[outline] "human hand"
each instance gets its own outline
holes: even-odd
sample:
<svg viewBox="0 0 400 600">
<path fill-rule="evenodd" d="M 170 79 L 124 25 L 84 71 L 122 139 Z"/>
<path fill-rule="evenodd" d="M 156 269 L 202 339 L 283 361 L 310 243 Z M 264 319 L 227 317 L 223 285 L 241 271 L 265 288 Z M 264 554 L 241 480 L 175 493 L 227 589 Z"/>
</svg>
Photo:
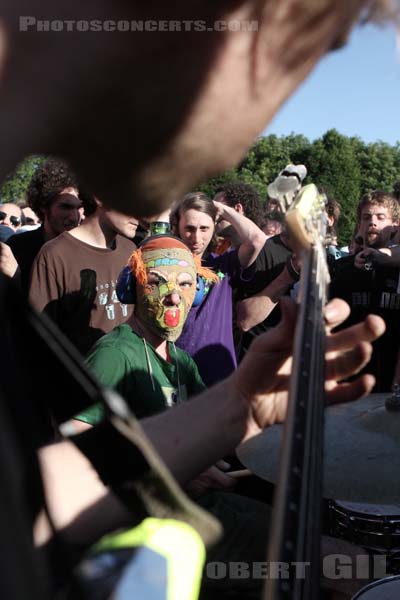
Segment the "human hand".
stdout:
<svg viewBox="0 0 400 600">
<path fill-rule="evenodd" d="M 231 477 L 217 466 L 217 465 L 212 466 L 203 472 L 185 486 L 185 490 L 193 496 L 198 497 L 212 489 L 216 489 L 228 491 L 234 487 L 237 480 Z"/>
<path fill-rule="evenodd" d="M 282 320 L 279 325 L 254 341 L 242 362 L 229 381 L 230 393 L 247 403 L 247 416 L 243 440 L 259 433 L 263 428 L 283 421 L 286 415 L 289 381 L 292 368 L 292 350 L 296 320 L 297 308 L 293 301 L 283 297 L 280 303 L 282 314 Z M 355 374 L 369 362 L 372 351 L 371 342 L 379 337 L 385 330 L 384 322 L 379 316 L 369 315 L 363 322 L 334 333 L 331 331 L 348 317 L 350 310 L 344 300 L 334 299 L 325 308 L 324 313 L 327 331 L 326 346 L 326 364 L 325 387 L 328 402 L 342 402 L 354 400 L 370 392 L 375 382 L 372 375 L 363 375 L 351 382 L 339 383 L 344 379 Z"/>
<path fill-rule="evenodd" d="M 372 269 L 372 266 L 391 266 L 391 265 L 395 266 L 395 259 L 392 258 L 392 252 L 390 248 L 383 248 L 377 249 L 368 247 L 370 248 L 364 248 L 362 252 L 358 253 L 355 257 L 354 262 L 355 266 L 360 269 L 367 269 L 366 265 L 370 264 Z"/>
<path fill-rule="evenodd" d="M 298 281 L 300 277 L 301 265 L 299 260 L 297 259 L 296 254 L 293 253 L 292 255 L 289 255 L 286 261 L 286 265 L 285 265 L 287 272 L 290 277 L 294 282 Z"/>
<path fill-rule="evenodd" d="M 11 249 L 7 244 L 0 242 L 0 272 L 10 278 L 14 277 L 15 274 L 18 268 L 18 264 L 15 258 Z"/>
<path fill-rule="evenodd" d="M 215 221 L 217 224 L 220 220 L 224 219 L 227 219 L 228 214 L 229 216 L 229 211 L 230 207 L 218 201 L 214 200 L 212 201 L 217 210 Z"/>
</svg>

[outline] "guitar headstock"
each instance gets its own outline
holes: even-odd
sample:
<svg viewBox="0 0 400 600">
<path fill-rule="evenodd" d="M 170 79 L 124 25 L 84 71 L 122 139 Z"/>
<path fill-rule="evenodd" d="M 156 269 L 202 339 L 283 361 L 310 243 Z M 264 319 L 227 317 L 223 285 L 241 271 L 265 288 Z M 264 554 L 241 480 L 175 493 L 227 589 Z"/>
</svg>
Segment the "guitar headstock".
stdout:
<svg viewBox="0 0 400 600">
<path fill-rule="evenodd" d="M 326 237 L 327 221 L 325 210 L 326 202 L 326 198 L 325 194 L 320 193 L 317 187 L 313 184 L 308 184 L 300 189 L 286 213 L 286 222 L 293 250 L 298 253 L 303 250 L 307 249 L 312 245 L 324 245 Z"/>
</svg>

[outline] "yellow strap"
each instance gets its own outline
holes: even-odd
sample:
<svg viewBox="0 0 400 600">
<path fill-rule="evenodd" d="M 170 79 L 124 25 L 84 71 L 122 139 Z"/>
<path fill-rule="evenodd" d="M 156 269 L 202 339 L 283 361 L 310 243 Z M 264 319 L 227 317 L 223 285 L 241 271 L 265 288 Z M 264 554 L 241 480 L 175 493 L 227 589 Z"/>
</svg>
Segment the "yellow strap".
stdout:
<svg viewBox="0 0 400 600">
<path fill-rule="evenodd" d="M 92 548 L 92 552 L 96 553 L 125 548 L 145 546 L 165 557 L 168 567 L 167 600 L 196 600 L 199 593 L 202 571 L 205 560 L 205 549 L 202 539 L 195 529 L 188 524 L 178 520 L 166 519 L 147 518 L 138 526 L 126 531 L 109 534 L 105 536 Z"/>
</svg>

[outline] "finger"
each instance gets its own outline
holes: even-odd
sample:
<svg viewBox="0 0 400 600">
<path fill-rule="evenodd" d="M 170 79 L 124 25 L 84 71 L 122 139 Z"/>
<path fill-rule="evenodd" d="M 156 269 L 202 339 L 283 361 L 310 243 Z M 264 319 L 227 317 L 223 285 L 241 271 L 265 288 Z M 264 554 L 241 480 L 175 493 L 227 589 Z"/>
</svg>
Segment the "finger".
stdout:
<svg viewBox="0 0 400 600">
<path fill-rule="evenodd" d="M 217 470 L 211 474 L 207 476 L 207 481 L 209 485 L 213 487 L 226 488 L 231 488 L 236 485 L 236 479 L 220 471 Z"/>
<path fill-rule="evenodd" d="M 355 381 L 338 384 L 330 389 L 327 389 L 326 396 L 328 403 L 340 403 L 353 401 L 371 392 L 375 383 L 375 378 L 369 374 L 360 376 Z"/>
<path fill-rule="evenodd" d="M 227 471 L 231 466 L 229 463 L 222 459 L 221 459 L 217 461 L 216 466 L 217 467 L 223 471 Z"/>
<path fill-rule="evenodd" d="M 386 326 L 382 318 L 376 315 L 367 315 L 365 320 L 357 324 L 331 334 L 327 336 L 327 344 L 326 348 L 328 352 L 334 351 L 341 352 L 351 349 L 360 341 L 372 342 L 381 336 L 385 331 Z"/>
<path fill-rule="evenodd" d="M 350 350 L 346 352 L 335 353 L 334 357 L 326 361 L 326 379 L 329 380 L 339 381 L 356 374 L 370 361 L 372 353 L 372 347 L 370 343 L 366 342 L 361 342 Z"/>
<path fill-rule="evenodd" d="M 280 299 L 279 304 L 281 311 L 281 320 L 277 326 L 272 328 L 267 332 L 257 337 L 250 346 L 251 350 L 256 352 L 269 353 L 279 351 L 283 356 L 286 349 L 291 349 L 293 340 L 297 313 L 297 304 L 290 298 L 285 297 Z"/>
<path fill-rule="evenodd" d="M 350 313 L 350 308 L 348 304 L 343 300 L 338 298 L 333 298 L 324 308 L 324 316 L 326 324 L 330 330 L 331 329 L 337 326 L 347 319 Z"/>
<path fill-rule="evenodd" d="M 365 257 L 362 255 L 357 255 L 355 258 L 354 263 L 356 267 L 360 268 L 365 266 Z"/>
<path fill-rule="evenodd" d="M 279 326 L 281 328 L 280 335 L 285 334 L 290 334 L 291 336 L 289 340 L 287 340 L 291 345 L 293 341 L 293 336 L 297 318 L 298 306 L 292 298 L 288 297 L 282 297 L 279 301 L 279 305 L 281 312 L 281 320 L 277 327 L 276 327 L 269 331 L 278 331 Z"/>
</svg>

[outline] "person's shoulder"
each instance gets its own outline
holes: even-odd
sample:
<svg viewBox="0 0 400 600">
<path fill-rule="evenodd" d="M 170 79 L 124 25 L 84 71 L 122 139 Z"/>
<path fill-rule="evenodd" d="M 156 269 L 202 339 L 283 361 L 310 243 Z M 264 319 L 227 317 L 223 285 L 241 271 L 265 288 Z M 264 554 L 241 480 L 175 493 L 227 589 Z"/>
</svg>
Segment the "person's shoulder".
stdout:
<svg viewBox="0 0 400 600">
<path fill-rule="evenodd" d="M 356 268 L 354 264 L 355 255 L 348 255 L 341 258 L 332 261 L 331 266 L 331 275 L 333 284 L 338 281 L 342 281 L 349 278 L 349 277 L 353 278 L 359 275 L 363 276 L 366 272 Z"/>
<path fill-rule="evenodd" d="M 2 224 L 0 224 L 0 242 L 5 242 L 15 235 L 15 234 L 14 230 L 6 225 Z"/>
<path fill-rule="evenodd" d="M 212 253 L 207 256 L 204 262 L 205 266 L 212 268 L 215 271 L 219 271 L 223 273 L 229 273 L 232 269 L 236 270 L 236 269 L 240 268 L 240 264 L 238 252 L 238 249 L 230 248 L 222 254 L 218 254 Z"/>
<path fill-rule="evenodd" d="M 130 239 L 118 234 L 117 235 L 115 239 L 116 244 L 116 248 L 121 250 L 123 251 L 127 250 L 133 252 L 137 247 L 135 243 Z"/>
<path fill-rule="evenodd" d="M 267 239 L 265 245 L 266 248 L 272 248 L 276 247 L 283 248 L 287 250 L 291 251 L 285 243 L 282 238 L 281 234 L 277 234 Z"/>
<path fill-rule="evenodd" d="M 59 253 L 64 251 L 66 246 L 73 244 L 73 239 L 68 232 L 63 232 L 56 237 L 44 243 L 40 250 L 40 256 L 51 256 Z M 21 238 L 24 234 L 21 234 Z"/>
<path fill-rule="evenodd" d="M 181 362 L 185 362 L 188 364 L 195 364 L 194 360 L 192 358 L 186 351 L 175 345 L 174 345 L 176 353 L 177 356 L 180 361 Z"/>
<path fill-rule="evenodd" d="M 179 365 L 185 378 L 191 381 L 191 391 L 188 393 L 195 393 L 200 391 L 206 387 L 202 378 L 199 372 L 198 366 L 195 361 L 187 352 L 180 348 L 175 345 L 176 354 L 176 358 L 179 363 Z M 170 344 L 170 353 L 173 357 L 171 350 L 171 341 Z"/>
<path fill-rule="evenodd" d="M 354 267 L 354 262 L 355 256 L 353 255 L 347 255 L 335 260 L 335 263 L 339 271 L 340 270 L 346 269 Z"/>
<path fill-rule="evenodd" d="M 185 369 L 189 372 L 189 371 L 198 373 L 198 368 L 196 363 L 194 359 L 184 350 L 175 345 L 176 356 L 179 363 Z M 169 353 L 173 356 L 171 352 Z"/>
<path fill-rule="evenodd" d="M 262 270 L 262 268 L 271 268 L 271 266 L 277 262 L 284 262 L 291 251 L 283 242 L 280 235 L 278 234 L 267 239 L 256 260 L 257 270 Z"/>
<path fill-rule="evenodd" d="M 265 254 L 263 255 L 267 255 L 271 253 L 271 252 L 275 252 L 277 248 L 278 249 L 281 250 L 282 248 L 287 249 L 287 247 L 283 242 L 281 238 L 280 234 L 277 234 L 266 239 L 266 240 L 260 252 L 260 255 Z"/>
<path fill-rule="evenodd" d="M 128 340 L 135 345 L 140 338 L 137 335 L 133 333 L 132 329 L 126 322 L 117 326 L 110 332 L 103 336 L 98 342 L 117 344 L 121 342 L 121 340 Z"/>
<path fill-rule="evenodd" d="M 8 237 L 7 244 L 12 248 L 20 248 L 33 245 L 37 243 L 43 243 L 44 238 L 43 235 L 43 229 L 44 228 L 40 227 L 33 230 L 29 231 L 22 232 L 17 234 L 13 234 L 9 239 Z"/>
<path fill-rule="evenodd" d="M 88 356 L 89 357 L 105 350 L 115 349 L 123 352 L 127 345 L 131 348 L 138 345 L 138 341 L 140 338 L 133 333 L 131 327 L 125 323 L 115 327 L 112 331 L 102 336 L 95 344 L 92 348 Z"/>
</svg>

